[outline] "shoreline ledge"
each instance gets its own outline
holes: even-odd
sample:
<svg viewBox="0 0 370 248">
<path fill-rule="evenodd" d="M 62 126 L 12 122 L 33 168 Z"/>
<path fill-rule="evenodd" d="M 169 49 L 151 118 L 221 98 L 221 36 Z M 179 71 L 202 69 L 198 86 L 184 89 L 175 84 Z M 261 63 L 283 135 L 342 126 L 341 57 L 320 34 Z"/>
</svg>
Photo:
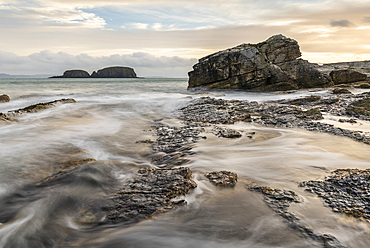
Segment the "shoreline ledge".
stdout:
<svg viewBox="0 0 370 248">
<path fill-rule="evenodd" d="M 275 35 L 264 41 L 257 44 L 245 43 L 238 46 L 217 52 L 199 59 L 199 62 L 193 66 L 193 70 L 188 73 L 189 77 L 188 88 L 202 87 L 214 89 L 230 89 L 272 91 L 279 90 L 293 90 L 300 89 L 330 87 L 339 84 L 344 84 L 358 82 L 370 82 L 370 61 L 364 61 L 356 63 L 347 62 L 321 65 L 309 62 L 300 58 L 302 54 L 299 45 L 297 41 L 279 34 Z"/>
</svg>

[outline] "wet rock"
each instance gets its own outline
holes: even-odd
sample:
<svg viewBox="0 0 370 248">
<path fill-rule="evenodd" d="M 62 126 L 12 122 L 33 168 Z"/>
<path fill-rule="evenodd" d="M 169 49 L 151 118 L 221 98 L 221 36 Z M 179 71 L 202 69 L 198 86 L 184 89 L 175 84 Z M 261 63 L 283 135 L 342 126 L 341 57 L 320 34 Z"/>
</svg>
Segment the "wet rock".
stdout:
<svg viewBox="0 0 370 248">
<path fill-rule="evenodd" d="M 300 203 L 303 201 L 301 197 L 297 195 L 294 191 L 288 190 L 274 189 L 266 186 L 246 185 L 249 190 L 258 192 L 263 194 L 265 203 L 280 216 L 284 218 L 288 223 L 291 228 L 298 231 L 302 234 L 312 239 L 323 243 L 323 247 L 340 248 L 345 248 L 334 236 L 326 234 L 319 234 L 315 233 L 313 229 L 309 226 L 301 222 L 301 220 L 298 216 L 293 213 L 289 212 L 289 206 L 293 203 Z"/>
<path fill-rule="evenodd" d="M 84 159 L 75 159 L 60 163 L 59 168 L 53 175 L 47 177 L 41 181 L 35 184 L 42 187 L 50 185 L 56 179 L 61 178 L 59 177 L 64 177 L 69 174 L 73 172 L 75 169 L 81 165 L 90 163 L 95 162 L 96 162 L 96 160 L 92 158 L 88 158 Z"/>
<path fill-rule="evenodd" d="M 363 170 L 355 169 L 340 169 L 333 171 L 331 175 L 321 181 L 307 181 L 300 184 L 301 187 L 306 187 L 308 191 L 316 194 L 320 197 L 324 199 L 325 203 L 335 212 L 343 213 L 350 216 L 357 218 L 369 220 L 370 218 L 370 169 Z"/>
<path fill-rule="evenodd" d="M 340 70 L 335 70 L 331 71 L 329 75 L 334 83 L 335 84 L 346 84 L 360 81 L 364 81 L 367 80 L 367 76 L 365 74 L 358 72 L 354 70 L 348 69 L 342 69 Z"/>
<path fill-rule="evenodd" d="M 74 99 L 70 98 L 66 99 L 62 99 L 44 103 L 40 103 L 32 105 L 29 106 L 21 109 L 10 111 L 7 114 L 10 116 L 14 116 L 26 113 L 33 113 L 56 106 L 60 104 L 70 103 L 74 103 L 76 102 Z"/>
<path fill-rule="evenodd" d="M 348 119 L 338 119 L 338 122 L 345 123 L 349 123 L 353 124 L 357 123 L 356 119 L 352 118 Z"/>
<path fill-rule="evenodd" d="M 312 95 L 310 96 L 309 96 L 301 98 L 290 100 L 285 100 L 279 101 L 280 103 L 284 104 L 299 105 L 306 105 L 310 103 L 318 102 L 318 101 L 322 100 L 322 96 Z"/>
<path fill-rule="evenodd" d="M 130 179 L 122 189 L 110 199 L 110 204 L 103 207 L 103 209 L 107 214 L 104 223 L 134 223 L 150 217 L 155 213 L 164 211 L 172 208 L 176 204 L 181 202 L 172 199 L 188 194 L 191 190 L 197 186 L 195 182 L 191 179 L 192 177 L 191 171 L 187 168 L 168 169 L 140 169 L 137 174 L 137 175 Z"/>
<path fill-rule="evenodd" d="M 188 106 L 187 106 L 179 110 L 179 118 L 186 121 L 196 122 L 200 122 L 216 124 L 232 124 L 238 121 L 251 121 L 251 116 L 247 109 L 239 108 L 234 108 L 232 104 L 240 102 L 238 101 L 228 101 L 220 99 L 215 99 L 208 97 L 203 97 L 191 102 Z"/>
<path fill-rule="evenodd" d="M 321 113 L 320 109 L 316 108 L 312 108 L 314 109 L 310 109 L 306 111 L 303 111 L 303 113 L 308 119 L 315 120 L 319 120 L 323 119 L 322 113 Z"/>
<path fill-rule="evenodd" d="M 361 84 L 354 86 L 357 88 L 366 89 L 370 89 L 370 83 L 361 83 Z"/>
<path fill-rule="evenodd" d="M 288 208 L 292 202 L 296 202 L 297 203 L 302 202 L 302 199 L 293 191 L 289 190 L 285 190 L 275 189 L 265 186 L 249 186 L 248 189 L 262 193 L 265 197 L 265 199 L 268 203 L 269 207 L 273 208 L 274 210 L 283 211 L 287 211 Z"/>
<path fill-rule="evenodd" d="M 217 172 L 212 172 L 205 174 L 205 178 L 206 176 L 209 180 L 211 182 L 217 186 L 232 187 L 236 185 L 237 181 L 237 174 L 232 172 L 226 171 L 215 171 Z"/>
<path fill-rule="evenodd" d="M 245 89 L 268 90 L 284 90 L 325 86 L 331 84 L 331 79 L 317 70 L 312 64 L 302 59 L 298 59 L 301 55 L 298 43 L 294 40 L 281 35 L 275 35 L 263 42 L 256 44 L 242 44 L 238 46 L 212 54 L 200 59 L 198 63 L 193 66 L 193 71 L 189 72 L 189 88 L 198 87 L 202 87 L 224 89 Z"/>
<path fill-rule="evenodd" d="M 10 122 L 15 121 L 7 115 L 8 114 L 0 113 L 0 122 Z"/>
<path fill-rule="evenodd" d="M 203 125 L 194 123 L 185 123 L 185 125 L 177 127 L 159 124 L 160 125 L 155 126 L 155 132 L 157 139 L 153 142 L 151 146 L 153 150 L 158 153 L 152 158 L 152 163 L 158 166 L 163 167 L 171 167 L 175 166 L 184 165 L 190 161 L 186 157 L 192 154 L 192 145 L 197 142 L 200 138 L 200 133 L 204 131 Z"/>
<path fill-rule="evenodd" d="M 197 99 L 191 102 L 185 107 L 179 110 L 178 118 L 191 122 L 219 124 L 231 124 L 237 121 L 253 122 L 262 125 L 289 128 L 301 128 L 309 131 L 322 132 L 340 136 L 345 136 L 360 142 L 370 144 L 370 135 L 369 133 L 343 129 L 327 123 L 317 122 L 317 120 L 323 119 L 321 110 L 338 116 L 344 116 L 354 105 L 356 110 L 360 112 L 355 115 L 358 119 L 370 120 L 369 116 L 365 115 L 367 110 L 367 98 L 369 98 L 369 93 L 354 95 L 340 95 L 334 98 L 330 96 L 326 98 L 314 98 L 314 101 L 308 101 L 307 105 L 301 105 L 287 106 L 288 102 L 279 101 L 259 104 L 255 102 L 242 101 L 234 100 L 230 101 L 205 97 Z M 307 100 L 303 100 L 300 104 Z M 300 100 L 295 100 L 295 103 Z"/>
<path fill-rule="evenodd" d="M 366 116 L 370 116 L 370 97 L 369 97 L 353 102 L 346 110 L 347 114 L 354 116 L 357 116 L 355 117 L 362 115 Z"/>
<path fill-rule="evenodd" d="M 243 135 L 241 133 L 235 130 L 228 128 L 217 126 L 216 126 L 212 129 L 212 133 L 219 137 L 228 138 L 239 138 Z"/>
<path fill-rule="evenodd" d="M 332 92 L 334 94 L 352 94 L 352 92 L 347 89 L 341 88 L 334 88 Z"/>
<path fill-rule="evenodd" d="M 9 102 L 10 101 L 10 97 L 8 95 L 4 94 L 2 95 L 0 95 L 0 103 Z"/>
</svg>

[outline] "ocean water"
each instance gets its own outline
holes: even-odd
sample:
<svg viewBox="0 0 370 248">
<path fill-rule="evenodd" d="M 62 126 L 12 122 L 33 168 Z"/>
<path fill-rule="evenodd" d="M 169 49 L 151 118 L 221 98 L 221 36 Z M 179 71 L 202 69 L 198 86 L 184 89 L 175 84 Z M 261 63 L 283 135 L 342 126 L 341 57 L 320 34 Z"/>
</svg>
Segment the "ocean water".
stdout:
<svg viewBox="0 0 370 248">
<path fill-rule="evenodd" d="M 292 93 L 267 93 L 232 91 L 187 91 L 187 79 L 0 79 L 0 94 L 7 94 L 12 98 L 9 103 L 0 103 L 0 113 L 25 107 L 32 104 L 66 98 L 73 98 L 78 102 L 71 104 L 64 104 L 36 113 L 22 114 L 15 123 L 0 125 L 0 247 L 236 247 L 321 247 L 318 243 L 289 228 L 287 223 L 266 206 L 261 195 L 247 190 L 245 186 L 249 181 L 275 188 L 294 190 L 304 198 L 303 203 L 292 205 L 290 209 L 318 234 L 325 233 L 331 234 L 348 247 L 370 247 L 370 225 L 332 212 L 321 200 L 297 186 L 300 181 L 322 179 L 332 170 L 340 168 L 370 168 L 369 146 L 346 138 L 298 130 L 263 127 L 251 124 L 239 123 L 232 127 L 245 132 L 257 132 L 253 141 L 246 137 L 230 140 L 218 138 L 211 134 L 196 144 L 188 165 L 191 169 L 198 186 L 186 199 L 188 204 L 128 227 L 120 225 L 96 228 L 76 221 L 76 216 L 94 200 L 103 199 L 139 168 L 146 167 L 155 167 L 151 162 L 152 152 L 149 145 L 135 142 L 140 140 L 153 139 L 153 124 L 158 123 L 177 123 L 174 117 L 176 110 L 187 104 L 193 99 L 204 96 L 228 99 L 239 99 L 260 102 L 311 95 L 327 95 L 328 91 L 299 91 Z M 84 165 L 77 175 L 68 183 L 35 190 L 32 186 L 54 173 L 68 161 L 86 158 L 97 159 L 95 163 Z M 228 170 L 238 173 L 239 181 L 234 189 L 219 189 L 210 184 L 203 174 L 214 170 Z"/>
</svg>

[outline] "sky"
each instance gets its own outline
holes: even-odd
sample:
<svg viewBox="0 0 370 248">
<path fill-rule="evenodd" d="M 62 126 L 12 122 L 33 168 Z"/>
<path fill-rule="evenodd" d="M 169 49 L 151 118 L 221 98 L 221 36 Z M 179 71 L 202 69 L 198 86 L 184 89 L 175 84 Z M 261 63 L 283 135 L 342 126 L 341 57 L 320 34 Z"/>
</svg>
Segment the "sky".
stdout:
<svg viewBox="0 0 370 248">
<path fill-rule="evenodd" d="M 17 74 L 38 74 L 61 75 L 66 69 L 83 69 L 89 72 L 109 66 L 119 65 L 133 67 L 139 76 L 187 77 L 187 73 L 200 58 L 208 54 L 244 43 L 258 43 L 275 34 L 282 34 L 298 41 L 304 58 L 311 62 L 322 63 L 345 61 L 370 60 L 370 0 L 209 0 L 0 0 L 0 73 Z"/>
</svg>

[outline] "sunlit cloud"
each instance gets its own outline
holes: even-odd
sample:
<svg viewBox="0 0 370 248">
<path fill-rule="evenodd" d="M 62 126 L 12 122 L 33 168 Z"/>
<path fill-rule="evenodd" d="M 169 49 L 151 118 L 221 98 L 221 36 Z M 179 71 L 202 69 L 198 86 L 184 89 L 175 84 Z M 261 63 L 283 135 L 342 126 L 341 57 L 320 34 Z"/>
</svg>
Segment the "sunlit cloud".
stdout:
<svg viewBox="0 0 370 248">
<path fill-rule="evenodd" d="M 254 43 L 262 41 L 275 34 L 283 34 L 298 41 L 303 52 L 314 62 L 365 59 L 370 59 L 368 44 L 370 37 L 369 27 L 370 19 L 369 12 L 370 2 L 361 0 L 240 0 L 172 0 L 52 0 L 0 0 L 0 49 L 14 55 L 5 57 L 10 61 L 16 56 L 28 57 L 32 54 L 55 58 L 59 52 L 71 55 L 71 61 L 75 60 L 74 56 L 99 58 L 108 63 L 109 61 L 101 58 L 119 55 L 143 53 L 158 57 L 165 56 L 185 59 L 198 58 L 217 51 L 244 43 Z M 4 63 L 0 67 L 0 73 L 12 69 Z M 180 74 L 185 75 L 189 66 L 184 66 Z M 44 73 L 52 70 L 43 63 Z M 136 56 L 135 60 L 148 59 Z M 82 61 L 88 65 L 88 60 L 83 59 Z M 21 70 L 25 70 L 26 62 L 23 66 Z M 156 60 L 149 59 L 153 64 Z M 49 50 L 50 54 L 42 51 Z M 59 64 L 54 60 L 54 65 Z"/>
</svg>

